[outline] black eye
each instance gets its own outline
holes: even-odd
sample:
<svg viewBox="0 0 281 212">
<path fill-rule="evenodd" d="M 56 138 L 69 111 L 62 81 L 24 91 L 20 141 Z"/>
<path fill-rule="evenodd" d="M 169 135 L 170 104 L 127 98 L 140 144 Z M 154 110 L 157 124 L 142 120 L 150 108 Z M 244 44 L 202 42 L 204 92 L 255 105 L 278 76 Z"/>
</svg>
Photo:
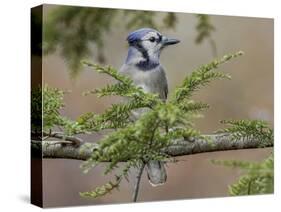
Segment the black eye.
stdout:
<svg viewBox="0 0 281 212">
<path fill-rule="evenodd" d="M 152 42 L 155 42 L 156 40 L 156 38 L 155 37 L 151 37 L 149 40 Z"/>
</svg>

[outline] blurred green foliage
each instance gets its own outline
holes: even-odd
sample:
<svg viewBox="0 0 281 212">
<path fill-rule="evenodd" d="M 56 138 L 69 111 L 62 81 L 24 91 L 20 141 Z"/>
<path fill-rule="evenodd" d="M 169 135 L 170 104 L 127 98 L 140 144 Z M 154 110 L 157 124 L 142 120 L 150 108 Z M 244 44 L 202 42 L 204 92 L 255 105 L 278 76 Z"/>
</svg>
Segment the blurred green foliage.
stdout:
<svg viewBox="0 0 281 212">
<path fill-rule="evenodd" d="M 210 20 L 210 16 L 203 14 L 198 14 L 197 16 L 196 14 L 197 20 L 196 29 L 197 31 L 197 35 L 195 41 L 197 44 L 201 44 L 204 40 L 207 40 L 209 43 L 212 50 L 213 57 L 217 57 L 218 54 L 215 40 L 212 37 L 212 32 L 214 32 L 216 30 L 214 25 L 212 24 Z"/>
<path fill-rule="evenodd" d="M 215 28 L 210 21 L 210 17 L 207 15 L 203 14 L 199 14 L 197 15 L 198 21 L 196 27 L 196 29 L 198 33 L 196 39 L 195 38 L 196 43 L 200 43 L 204 41 L 204 39 L 206 39 L 210 37 L 212 32 L 215 31 Z"/>
<path fill-rule="evenodd" d="M 105 63 L 106 58 L 103 53 L 104 42 L 104 36 L 110 31 L 113 26 L 120 25 L 120 21 L 122 20 L 122 24 L 128 29 L 144 27 L 149 27 L 161 29 L 162 28 L 174 28 L 177 21 L 177 18 L 174 13 L 166 13 L 164 17 L 159 21 L 156 16 L 157 12 L 147 11 L 140 11 L 99 8 L 81 7 L 67 6 L 59 6 L 51 11 L 44 23 L 43 38 L 43 49 L 45 54 L 51 53 L 58 49 L 63 57 L 65 58 L 69 66 L 70 76 L 75 78 L 81 69 L 81 60 L 93 55 L 95 56 L 99 63 Z M 92 47 L 95 47 L 95 52 L 91 52 Z"/>
<path fill-rule="evenodd" d="M 80 7 L 68 6 L 60 6 L 49 11 L 48 18 L 44 18 L 43 31 L 43 53 L 48 54 L 52 53 L 58 49 L 62 56 L 66 61 L 68 65 L 70 76 L 73 78 L 77 76 L 81 70 L 81 65 L 80 61 L 83 59 L 94 56 L 98 62 L 103 64 L 106 63 L 106 58 L 103 51 L 105 41 L 104 38 L 107 33 L 109 33 L 112 28 L 121 24 L 128 30 L 145 27 L 155 28 L 159 30 L 164 29 L 175 29 L 178 19 L 177 15 L 172 12 L 167 12 L 161 17 L 158 12 L 152 11 L 127 10 L 98 8 Z M 213 52 L 213 56 L 217 56 L 216 44 L 211 37 L 211 34 L 215 29 L 211 23 L 209 15 L 195 15 L 197 22 L 196 28 L 197 32 L 196 43 L 201 43 L 205 40 L 209 40 Z M 34 18 L 33 25 L 36 26 L 36 21 Z"/>
</svg>

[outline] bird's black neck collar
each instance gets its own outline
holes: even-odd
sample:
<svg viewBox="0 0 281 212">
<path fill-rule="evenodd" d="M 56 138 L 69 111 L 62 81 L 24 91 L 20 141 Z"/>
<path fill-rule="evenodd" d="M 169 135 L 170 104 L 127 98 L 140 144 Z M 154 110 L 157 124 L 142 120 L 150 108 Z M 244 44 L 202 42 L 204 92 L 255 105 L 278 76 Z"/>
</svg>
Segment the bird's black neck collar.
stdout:
<svg viewBox="0 0 281 212">
<path fill-rule="evenodd" d="M 136 45 L 137 46 L 133 46 L 140 52 L 141 52 L 143 58 L 144 59 L 135 64 L 136 67 L 142 71 L 149 71 L 159 66 L 160 64 L 159 65 L 159 60 L 156 61 L 151 59 L 149 56 L 150 55 L 146 52 L 148 51 L 144 49 L 140 46 Z"/>
<path fill-rule="evenodd" d="M 135 65 L 139 69 L 142 71 L 149 71 L 159 66 L 160 65 L 159 62 L 156 62 L 152 61 L 148 58 L 146 58 L 146 59 L 139 62 Z"/>
</svg>

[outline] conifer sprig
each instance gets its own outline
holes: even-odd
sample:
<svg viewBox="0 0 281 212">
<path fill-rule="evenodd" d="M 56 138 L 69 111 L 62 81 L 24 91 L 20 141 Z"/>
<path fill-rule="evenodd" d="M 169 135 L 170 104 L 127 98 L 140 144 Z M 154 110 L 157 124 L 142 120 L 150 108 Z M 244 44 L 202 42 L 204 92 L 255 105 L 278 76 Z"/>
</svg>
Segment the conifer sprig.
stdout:
<svg viewBox="0 0 281 212">
<path fill-rule="evenodd" d="M 180 104 L 183 100 L 188 99 L 192 96 L 193 93 L 202 87 L 208 84 L 213 80 L 218 79 L 230 79 L 231 77 L 230 75 L 223 72 L 217 71 L 218 67 L 223 64 L 226 63 L 232 59 L 237 57 L 243 55 L 243 51 L 239 51 L 238 53 L 226 55 L 220 59 L 215 60 L 206 65 L 203 65 L 194 71 L 184 79 L 183 84 L 179 87 L 177 87 L 175 91 L 173 96 L 173 100 L 176 104 Z"/>
<path fill-rule="evenodd" d="M 265 121 L 257 120 L 224 120 L 220 122 L 229 126 L 228 128 L 222 129 L 217 132 L 222 133 L 230 133 L 233 138 L 233 139 L 237 140 L 242 139 L 248 139 L 253 138 L 259 140 L 260 144 L 259 147 L 264 147 L 272 145 L 273 143 L 274 136 L 273 131 L 268 125 Z"/>
<path fill-rule="evenodd" d="M 95 89 L 91 91 L 84 92 L 84 95 L 95 94 L 99 97 L 108 96 L 116 96 L 127 97 L 131 99 L 132 100 L 142 103 L 141 106 L 146 105 L 147 107 L 151 107 L 156 104 L 162 102 L 156 94 L 148 93 L 144 92 L 143 89 L 134 85 L 132 80 L 128 77 L 122 74 L 121 74 L 115 69 L 110 66 L 108 66 L 104 67 L 97 64 L 93 64 L 89 62 L 84 61 L 83 64 L 88 66 L 99 73 L 103 73 L 106 74 L 111 77 L 117 81 L 117 83 L 109 85 L 103 88 L 97 89 Z"/>
<path fill-rule="evenodd" d="M 92 191 L 82 192 L 80 192 L 80 196 L 85 197 L 91 197 L 95 198 L 103 196 L 111 192 L 115 189 L 118 189 L 122 178 L 120 177 L 122 176 L 115 176 L 115 180 L 111 181 L 101 186 L 96 188 Z"/>
<path fill-rule="evenodd" d="M 63 134 L 67 135 L 71 135 L 78 131 L 79 131 L 79 127 L 76 122 L 72 120 L 67 117 L 61 115 L 60 112 L 65 106 L 63 99 L 65 94 L 68 93 L 57 88 L 51 88 L 46 84 L 41 87 L 32 90 L 31 99 L 31 107 L 32 111 L 31 115 L 32 123 L 32 132 L 39 131 L 41 135 L 42 129 L 44 134 L 50 134 L 52 130 L 56 127 L 63 129 Z"/>
<path fill-rule="evenodd" d="M 273 193 L 274 187 L 274 162 L 273 155 L 270 155 L 268 158 L 261 162 L 236 161 L 223 161 L 213 160 L 212 163 L 219 165 L 223 165 L 228 167 L 241 169 L 244 171 L 244 175 L 241 176 L 237 182 L 229 186 L 229 194 L 233 196 L 242 195 L 260 194 L 264 194 Z"/>
</svg>

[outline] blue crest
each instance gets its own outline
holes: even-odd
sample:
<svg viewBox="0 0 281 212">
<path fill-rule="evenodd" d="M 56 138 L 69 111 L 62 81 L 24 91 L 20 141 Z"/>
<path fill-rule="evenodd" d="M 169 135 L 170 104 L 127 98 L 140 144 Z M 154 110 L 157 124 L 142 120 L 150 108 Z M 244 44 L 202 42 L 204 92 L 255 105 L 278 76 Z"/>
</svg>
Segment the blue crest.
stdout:
<svg viewBox="0 0 281 212">
<path fill-rule="evenodd" d="M 149 28 L 142 28 L 140 29 L 139 29 L 130 33 L 127 38 L 127 41 L 130 43 L 132 43 L 139 40 L 146 34 L 153 31 L 155 32 L 156 30 Z"/>
</svg>

